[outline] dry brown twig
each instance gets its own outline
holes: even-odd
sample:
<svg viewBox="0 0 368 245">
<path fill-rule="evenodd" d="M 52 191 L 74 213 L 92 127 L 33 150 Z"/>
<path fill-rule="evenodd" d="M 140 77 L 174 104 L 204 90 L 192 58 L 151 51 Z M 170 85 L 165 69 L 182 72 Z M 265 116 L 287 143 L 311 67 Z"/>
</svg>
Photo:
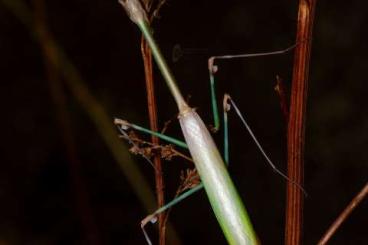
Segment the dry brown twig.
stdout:
<svg viewBox="0 0 368 245">
<path fill-rule="evenodd" d="M 348 205 L 338 217 L 332 224 L 323 236 L 318 243 L 318 245 L 325 245 L 336 232 L 337 230 L 341 225 L 349 216 L 352 212 L 361 202 L 368 194 L 368 181 L 361 190 L 352 200 Z"/>
</svg>

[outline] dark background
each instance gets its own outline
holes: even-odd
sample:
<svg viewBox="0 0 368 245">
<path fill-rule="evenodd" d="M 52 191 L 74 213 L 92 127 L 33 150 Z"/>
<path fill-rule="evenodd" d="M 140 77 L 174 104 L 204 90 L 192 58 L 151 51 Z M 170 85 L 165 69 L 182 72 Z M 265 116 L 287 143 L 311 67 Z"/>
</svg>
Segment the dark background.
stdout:
<svg viewBox="0 0 368 245">
<path fill-rule="evenodd" d="M 0 244 L 88 244 L 76 207 L 74 190 L 53 102 L 50 95 L 40 48 L 24 27 L 4 6 L 0 4 L 1 138 L 0 208 Z M 367 149 L 368 145 L 367 82 L 367 37 L 368 9 L 364 1 L 319 1 L 317 5 L 310 72 L 306 141 L 305 170 L 305 187 L 309 195 L 305 202 L 304 244 L 315 244 L 336 217 L 367 180 L 368 166 Z M 161 12 L 161 18 L 154 23 L 155 35 L 176 76 L 185 96 L 191 95 L 190 104 L 196 107 L 207 123 L 211 121 L 207 65 L 207 58 L 212 55 L 262 52 L 282 49 L 294 44 L 297 14 L 297 1 L 186 0 L 182 1 L 170 0 Z M 75 0 L 47 1 L 48 26 L 58 41 L 82 74 L 90 89 L 112 118 L 119 117 L 147 126 L 148 122 L 142 62 L 139 49 L 140 35 L 138 30 L 129 20 L 117 1 Z M 67 108 L 72 117 L 72 126 L 77 145 L 77 155 L 81 160 L 80 179 L 86 187 L 88 204 L 91 208 L 91 222 L 96 225 L 100 244 L 146 244 L 138 224 L 147 213 L 135 195 L 89 118 L 67 89 Z M 282 170 L 286 169 L 285 123 L 275 89 L 275 75 L 280 75 L 289 89 L 293 57 L 291 52 L 286 55 L 219 62 L 218 83 L 218 99 L 226 92 L 230 93 L 245 115 L 257 136 L 277 166 Z M 282 244 L 284 235 L 285 181 L 268 167 L 249 136 L 232 114 L 231 121 L 231 162 L 230 171 L 242 196 L 263 244 Z M 204 192 L 190 198 L 173 209 L 170 220 L 184 244 L 226 244 L 211 210 Z M 368 208 L 366 200 L 351 216 L 336 234 L 330 244 L 367 244 Z M 177 110 L 158 72 L 156 78 L 160 124 L 175 116 Z M 167 189 L 166 198 L 171 199 L 179 182 L 180 169 L 185 169 L 186 163 L 177 160 L 164 163 L 164 175 Z M 152 167 L 139 157 L 134 157 L 137 164 L 154 188 Z M 176 63 L 171 60 L 173 48 L 177 43 L 184 49 L 197 49 L 193 54 L 184 54 Z M 175 121 L 167 133 L 182 138 Z M 155 229 L 149 228 L 150 233 L 155 240 Z"/>
</svg>

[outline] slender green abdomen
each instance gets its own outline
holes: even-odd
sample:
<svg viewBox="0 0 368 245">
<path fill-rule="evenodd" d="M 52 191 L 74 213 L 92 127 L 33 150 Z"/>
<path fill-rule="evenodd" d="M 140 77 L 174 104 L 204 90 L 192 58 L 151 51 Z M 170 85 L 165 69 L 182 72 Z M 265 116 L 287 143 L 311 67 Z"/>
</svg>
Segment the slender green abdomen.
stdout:
<svg viewBox="0 0 368 245">
<path fill-rule="evenodd" d="M 183 133 L 196 167 L 203 183 L 207 194 L 214 212 L 223 230 L 229 244 L 240 245 L 250 245 L 258 244 L 257 239 L 246 210 L 229 175 L 221 156 L 211 136 L 203 122 L 198 115 L 193 109 L 188 108 L 187 110 L 181 113 L 179 117 L 180 123 Z"/>
</svg>

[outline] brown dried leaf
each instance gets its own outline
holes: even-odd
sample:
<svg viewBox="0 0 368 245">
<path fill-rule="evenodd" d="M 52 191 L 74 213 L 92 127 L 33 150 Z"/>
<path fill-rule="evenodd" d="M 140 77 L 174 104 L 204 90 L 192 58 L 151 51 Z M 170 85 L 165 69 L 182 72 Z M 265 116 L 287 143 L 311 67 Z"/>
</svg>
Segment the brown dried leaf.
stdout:
<svg viewBox="0 0 368 245">
<path fill-rule="evenodd" d="M 177 191 L 177 194 L 179 194 L 185 191 L 186 190 L 193 188 L 200 184 L 201 181 L 196 169 L 186 169 L 184 173 L 184 171 L 181 172 L 180 178 L 182 183 L 181 184 Z"/>
<path fill-rule="evenodd" d="M 166 145 L 161 147 L 161 157 L 164 159 L 169 161 L 172 160 L 173 157 L 177 155 L 177 154 L 174 150 L 173 152 L 173 147 L 170 145 Z"/>
</svg>

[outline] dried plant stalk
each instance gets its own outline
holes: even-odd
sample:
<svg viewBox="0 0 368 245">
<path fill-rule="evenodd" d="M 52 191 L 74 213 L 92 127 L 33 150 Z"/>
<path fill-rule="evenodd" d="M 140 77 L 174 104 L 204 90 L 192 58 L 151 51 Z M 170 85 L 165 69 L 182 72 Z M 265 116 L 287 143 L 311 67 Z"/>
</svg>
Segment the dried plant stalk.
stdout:
<svg viewBox="0 0 368 245">
<path fill-rule="evenodd" d="M 148 112 L 149 116 L 150 128 L 153 131 L 158 131 L 158 125 L 156 100 L 155 95 L 153 75 L 152 58 L 151 50 L 146 42 L 142 36 L 141 45 L 141 49 L 144 65 L 146 85 L 147 101 Z M 162 165 L 160 156 L 156 155 L 153 160 L 155 168 L 155 173 L 156 193 L 157 203 L 158 207 L 162 207 L 165 203 L 164 192 L 164 182 L 162 172 Z M 165 245 L 166 235 L 165 216 L 165 212 L 158 214 L 159 243 L 161 245 Z M 153 144 L 159 145 L 159 139 L 153 135 L 151 138 Z"/>
<path fill-rule="evenodd" d="M 304 147 L 306 110 L 308 79 L 312 34 L 315 6 L 316 0 L 300 0 L 299 3 L 296 42 L 298 44 L 295 49 L 292 86 L 291 91 L 287 141 L 288 141 L 288 175 L 292 180 L 301 185 L 303 184 L 304 166 Z M 302 191 L 290 182 L 287 183 L 287 203 L 286 212 L 285 245 L 296 245 L 301 244 L 302 240 L 303 218 L 303 205 L 304 197 Z"/>
</svg>

